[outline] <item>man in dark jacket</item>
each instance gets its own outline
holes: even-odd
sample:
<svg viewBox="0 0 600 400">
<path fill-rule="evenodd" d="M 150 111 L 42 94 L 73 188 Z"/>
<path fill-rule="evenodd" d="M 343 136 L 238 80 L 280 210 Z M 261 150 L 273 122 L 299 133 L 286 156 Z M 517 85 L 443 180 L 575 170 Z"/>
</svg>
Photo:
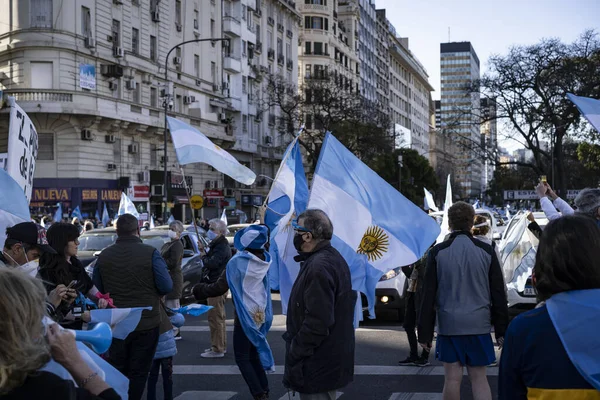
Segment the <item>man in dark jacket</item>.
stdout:
<svg viewBox="0 0 600 400">
<path fill-rule="evenodd" d="M 301 263 L 300 272 L 291 290 L 287 318 L 287 330 L 283 337 L 286 342 L 286 354 L 283 384 L 287 388 L 299 393 L 301 400 L 336 400 L 336 390 L 345 386 L 353 380 L 355 337 L 353 322 L 357 295 L 352 289 L 350 270 L 342 256 L 331 245 L 330 240 L 333 234 L 333 226 L 327 215 L 322 210 L 310 209 L 301 214 L 293 225 L 295 232 L 294 245 L 300 254 L 295 259 Z"/>
<path fill-rule="evenodd" d="M 129 379 L 129 400 L 138 400 L 142 397 L 159 337 L 159 327 L 161 323 L 160 304 L 160 297 L 172 291 L 172 282 L 165 261 L 154 247 L 142 243 L 137 219 L 128 213 L 118 217 L 116 228 L 118 237 L 116 243 L 103 250 L 98 257 L 93 275 L 93 282 L 101 293 L 109 293 L 116 308 L 146 307 L 150 306 L 152 310 L 144 310 L 136 329 L 123 340 L 114 339 L 109 350 L 109 362 Z"/>
<path fill-rule="evenodd" d="M 209 245 L 209 250 L 201 249 L 203 255 L 202 260 L 204 265 L 205 271 L 203 279 L 203 283 L 212 284 L 218 280 L 232 256 L 229 243 L 225 235 L 227 232 L 227 227 L 224 222 L 219 219 L 212 219 L 209 223 L 209 229 L 206 234 L 211 241 Z M 226 322 L 225 306 L 226 294 L 213 297 L 207 298 L 207 304 L 214 307 L 207 314 L 207 318 L 209 323 L 211 338 L 211 348 L 207 349 L 200 356 L 204 358 L 222 358 L 226 351 Z"/>
</svg>

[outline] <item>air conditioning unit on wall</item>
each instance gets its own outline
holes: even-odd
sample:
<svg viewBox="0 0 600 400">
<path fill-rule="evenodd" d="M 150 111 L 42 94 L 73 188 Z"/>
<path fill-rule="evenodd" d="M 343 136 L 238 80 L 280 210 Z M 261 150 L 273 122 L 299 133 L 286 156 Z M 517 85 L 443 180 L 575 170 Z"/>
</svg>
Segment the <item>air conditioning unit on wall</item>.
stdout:
<svg viewBox="0 0 600 400">
<path fill-rule="evenodd" d="M 116 142 L 116 138 L 114 134 L 107 134 L 106 136 L 105 134 L 105 139 L 106 143 L 110 143 L 112 144 Z"/>
<path fill-rule="evenodd" d="M 81 139 L 87 141 L 92 141 L 93 139 L 93 135 L 91 130 L 87 129 L 83 129 L 81 132 Z"/>
<path fill-rule="evenodd" d="M 139 151 L 139 144 L 137 143 L 133 143 L 128 146 L 128 152 L 131 154 L 137 154 Z"/>
</svg>

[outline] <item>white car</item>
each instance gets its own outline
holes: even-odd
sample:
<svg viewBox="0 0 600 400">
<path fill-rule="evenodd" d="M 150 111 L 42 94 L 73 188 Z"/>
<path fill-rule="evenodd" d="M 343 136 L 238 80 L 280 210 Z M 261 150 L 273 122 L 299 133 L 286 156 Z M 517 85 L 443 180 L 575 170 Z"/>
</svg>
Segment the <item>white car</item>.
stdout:
<svg viewBox="0 0 600 400">
<path fill-rule="evenodd" d="M 397 310 L 399 320 L 402 320 L 404 315 L 404 289 L 406 277 L 399 266 L 389 271 L 382 276 L 377 284 L 375 294 L 376 301 L 375 308 L 375 312 L 391 310 Z M 366 301 L 363 301 L 363 305 L 366 306 Z"/>
</svg>

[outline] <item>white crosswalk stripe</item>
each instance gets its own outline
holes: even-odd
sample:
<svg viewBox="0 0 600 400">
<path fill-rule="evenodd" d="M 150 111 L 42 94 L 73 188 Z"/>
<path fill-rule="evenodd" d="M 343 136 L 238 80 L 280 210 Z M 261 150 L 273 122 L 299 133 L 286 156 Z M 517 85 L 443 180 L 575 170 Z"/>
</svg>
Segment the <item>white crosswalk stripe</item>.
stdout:
<svg viewBox="0 0 600 400">
<path fill-rule="evenodd" d="M 196 400 L 200 399 L 205 400 L 228 400 L 237 395 L 237 392 L 217 391 L 187 391 L 178 396 L 173 399 L 176 400 Z"/>
<path fill-rule="evenodd" d="M 291 392 L 283 395 L 279 400 L 296 400 L 300 397 L 296 396 L 294 397 Z M 343 394 L 343 392 L 337 392 L 336 395 L 336 400 L 340 398 Z"/>
</svg>

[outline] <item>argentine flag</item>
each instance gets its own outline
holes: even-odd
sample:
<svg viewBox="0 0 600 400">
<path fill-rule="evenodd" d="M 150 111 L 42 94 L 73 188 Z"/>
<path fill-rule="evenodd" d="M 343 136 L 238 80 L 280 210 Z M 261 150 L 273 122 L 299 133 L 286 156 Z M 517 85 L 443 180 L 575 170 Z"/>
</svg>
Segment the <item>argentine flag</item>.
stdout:
<svg viewBox="0 0 600 400">
<path fill-rule="evenodd" d="M 568 99 L 572 101 L 583 115 L 596 130 L 600 133 L 600 100 L 586 97 L 576 96 L 571 93 L 567 94 Z"/>
<path fill-rule="evenodd" d="M 290 225 L 290 221 L 294 215 L 298 216 L 305 211 L 308 200 L 308 186 L 302 161 L 299 142 L 297 138 L 288 146 L 270 192 L 265 213 L 265 223 L 270 229 L 270 251 L 272 262 L 269 273 L 271 288 L 280 290 L 283 314 L 287 314 L 287 306 L 293 284 L 299 272 L 299 264 L 293 258 L 298 254 L 293 244 L 294 232 Z"/>
<path fill-rule="evenodd" d="M 80 208 L 78 205 L 72 212 L 71 214 L 73 218 L 78 218 L 81 223 L 83 223 L 83 218 L 81 213 Z"/>
<path fill-rule="evenodd" d="M 53 219 L 54 222 L 61 222 L 63 217 L 63 214 L 62 207 L 61 203 L 57 203 L 57 208 L 54 214 Z"/>
<path fill-rule="evenodd" d="M 446 194 L 445 199 L 443 214 L 440 233 L 439 234 L 436 241 L 436 244 L 443 242 L 448 234 L 450 230 L 449 225 L 448 214 L 448 210 L 453 204 L 452 197 L 451 178 L 450 173 L 447 178 Z"/>
<path fill-rule="evenodd" d="M 420 259 L 441 231 L 436 221 L 400 193 L 367 166 L 342 145 L 331 133 L 327 133 L 322 147 L 313 181 L 308 209 L 322 209 L 332 221 L 334 229 L 332 244 L 342 255 L 348 263 L 352 276 L 353 289 L 361 291 L 366 295 L 369 305 L 370 316 L 374 317 L 375 288 L 382 274 L 397 267 L 411 264 Z"/>
<path fill-rule="evenodd" d="M 130 214 L 137 218 L 139 220 L 140 216 L 135 206 L 129 197 L 123 192 L 122 193 L 118 211 L 117 215 L 120 216 L 126 214 Z"/>
<path fill-rule="evenodd" d="M 272 324 L 273 315 L 268 274 L 271 256 L 265 251 L 265 261 L 246 251 L 239 251 L 228 263 L 226 267 L 226 275 L 239 321 L 246 336 L 257 349 L 262 366 L 267 371 L 274 371 L 274 359 L 266 336 Z"/>
<path fill-rule="evenodd" d="M 193 163 L 205 163 L 245 185 L 250 185 L 254 183 L 256 176 L 253 171 L 238 162 L 234 157 L 224 150 L 210 141 L 207 137 L 195 128 L 176 119 L 171 117 L 167 117 L 168 123 L 177 157 L 180 165 L 185 165 Z"/>
<path fill-rule="evenodd" d="M 133 332 L 139 323 L 143 310 L 150 310 L 152 307 L 137 307 L 133 308 L 121 308 L 99 309 L 91 310 L 90 315 L 91 323 L 105 322 L 111 326 L 113 338 L 123 340 L 132 332 Z"/>
<path fill-rule="evenodd" d="M 439 210 L 435 204 L 432 194 L 424 187 L 424 195 L 425 193 L 424 202 L 424 206 L 425 210 L 429 210 L 433 211 L 438 212 Z"/>
<path fill-rule="evenodd" d="M 105 228 L 107 228 L 109 223 L 110 219 L 107 209 L 106 203 L 104 203 L 103 211 L 102 216 L 102 223 Z"/>
<path fill-rule="evenodd" d="M 6 229 L 20 223 L 30 221 L 29 203 L 22 188 L 5 170 L 0 168 L 0 186 L 3 190 L 0 190 L 0 242 L 3 245 L 6 239 Z"/>
</svg>

